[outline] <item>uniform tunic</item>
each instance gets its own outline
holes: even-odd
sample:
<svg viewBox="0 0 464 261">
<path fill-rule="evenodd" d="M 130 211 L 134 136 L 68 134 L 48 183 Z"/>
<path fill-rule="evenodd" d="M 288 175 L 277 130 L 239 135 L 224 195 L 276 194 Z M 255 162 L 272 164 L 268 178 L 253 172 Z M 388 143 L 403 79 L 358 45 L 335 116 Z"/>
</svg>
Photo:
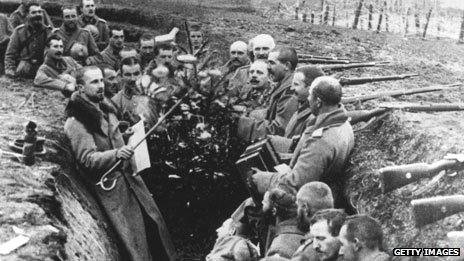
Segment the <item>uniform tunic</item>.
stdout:
<svg viewBox="0 0 464 261">
<path fill-rule="evenodd" d="M 109 41 L 109 36 L 110 32 L 106 20 L 102 19 L 95 15 L 93 17 L 89 17 L 82 15 L 81 15 L 78 20 L 80 26 L 83 28 L 87 25 L 94 25 L 98 30 L 99 34 L 97 39 L 94 39 L 99 49 L 101 49 L 105 48 Z"/>
<path fill-rule="evenodd" d="M 18 67 L 21 61 L 29 65 L 30 69 L 26 69 L 24 73 L 29 74 L 33 76 L 44 60 L 44 52 L 46 45 L 46 41 L 51 31 L 51 27 L 43 26 L 36 28 L 28 23 L 26 23 L 15 28 L 9 42 L 5 55 L 5 71 L 19 72 L 22 69 Z"/>
<path fill-rule="evenodd" d="M 99 50 L 97 46 L 95 41 L 89 31 L 78 27 L 74 32 L 66 32 L 64 25 L 59 28 L 56 28 L 52 33 L 59 36 L 63 39 L 64 49 L 64 55 L 70 56 L 70 51 L 72 46 L 76 41 L 87 47 L 88 51 L 88 55 L 91 56 L 98 54 Z"/>
</svg>

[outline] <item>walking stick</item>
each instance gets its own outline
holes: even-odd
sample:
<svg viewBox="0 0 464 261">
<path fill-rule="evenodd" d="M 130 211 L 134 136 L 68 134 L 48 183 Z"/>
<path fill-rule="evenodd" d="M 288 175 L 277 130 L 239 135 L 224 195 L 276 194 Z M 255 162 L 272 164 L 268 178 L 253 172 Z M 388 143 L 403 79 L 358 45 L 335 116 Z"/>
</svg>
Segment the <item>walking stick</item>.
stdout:
<svg viewBox="0 0 464 261">
<path fill-rule="evenodd" d="M 194 90 L 195 92 L 195 88 L 192 88 L 180 99 L 161 117 L 159 119 L 155 125 L 149 130 L 148 131 L 142 139 L 134 145 L 134 149 L 138 147 L 144 140 L 148 138 L 165 119 L 172 114 L 177 107 L 182 103 L 184 99 L 190 95 Z M 104 173 L 100 179 L 100 180 L 96 185 L 101 187 L 103 190 L 107 191 L 111 191 L 115 187 L 117 179 L 117 177 L 110 179 L 108 176 L 124 161 L 120 158 L 109 170 Z M 109 181 L 111 181 L 111 185 L 107 186 L 104 184 Z M 192 62 L 195 66 L 195 62 Z"/>
</svg>

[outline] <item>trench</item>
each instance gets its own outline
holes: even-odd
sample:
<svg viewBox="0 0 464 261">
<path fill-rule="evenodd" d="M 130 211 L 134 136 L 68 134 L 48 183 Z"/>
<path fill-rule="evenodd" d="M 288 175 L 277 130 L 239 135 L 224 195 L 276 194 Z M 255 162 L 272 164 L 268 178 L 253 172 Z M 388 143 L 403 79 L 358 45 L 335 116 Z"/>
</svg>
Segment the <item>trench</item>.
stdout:
<svg viewBox="0 0 464 261">
<path fill-rule="evenodd" d="M 449 152 L 459 153 L 460 144 L 450 145 L 452 141 L 441 141 L 439 136 L 422 129 L 414 129 L 407 126 L 401 117 L 395 113 L 381 122 L 355 134 L 356 144 L 349 173 L 350 177 L 347 190 L 359 212 L 368 213 L 380 220 L 384 229 L 388 247 L 400 246 L 419 247 L 446 246 L 446 242 L 437 238 L 443 239 L 447 231 L 462 229 L 463 225 L 458 214 L 441 222 L 422 229 L 416 228 L 410 210 L 409 202 L 415 198 L 410 192 L 427 183 L 426 179 L 386 195 L 382 194 L 379 185 L 379 180 L 375 170 L 388 165 L 421 162 L 433 162 Z M 72 260 L 119 260 L 120 254 L 114 233 L 108 225 L 107 220 L 83 184 L 76 179 L 69 167 L 69 161 L 63 159 L 61 169 L 53 173 L 54 181 L 50 188 L 55 192 L 52 197 L 35 198 L 29 199 L 42 207 L 46 213 L 63 226 L 63 232 L 49 239 L 55 247 L 52 252 L 58 251 L 60 258 Z M 207 196 L 193 204 L 189 197 L 196 194 L 189 186 L 164 177 L 146 175 L 145 180 L 156 197 L 156 201 L 164 214 L 176 245 L 185 259 L 201 260 L 210 250 L 215 239 L 215 230 L 235 207 L 245 196 L 239 187 L 230 186 L 228 179 L 215 179 L 214 188 L 203 193 Z M 128 41 L 136 42 L 139 36 L 145 32 L 166 33 L 174 26 L 181 28 L 179 38 L 185 39 L 185 34 L 182 29 L 184 18 L 163 14 L 158 16 L 128 8 L 118 8 L 112 7 L 98 10 L 97 14 L 103 18 L 111 21 L 110 26 L 116 24 L 124 26 Z M 458 193 L 464 184 L 459 177 L 447 177 L 446 181 L 433 190 L 425 193 L 420 197 Z M 16 9 L 17 3 L 0 3 L 0 12 L 10 13 Z M 45 7 L 51 16 L 56 17 L 60 14 L 59 4 L 52 3 Z M 227 46 L 223 37 L 218 37 L 213 33 L 211 37 L 217 46 Z M 190 193 L 172 195 L 167 192 L 175 190 L 180 186 L 186 187 Z M 451 137 L 459 137 L 459 134 L 452 133 Z M 227 195 L 223 188 L 229 188 Z M 219 200 L 214 196 L 222 194 Z"/>
</svg>

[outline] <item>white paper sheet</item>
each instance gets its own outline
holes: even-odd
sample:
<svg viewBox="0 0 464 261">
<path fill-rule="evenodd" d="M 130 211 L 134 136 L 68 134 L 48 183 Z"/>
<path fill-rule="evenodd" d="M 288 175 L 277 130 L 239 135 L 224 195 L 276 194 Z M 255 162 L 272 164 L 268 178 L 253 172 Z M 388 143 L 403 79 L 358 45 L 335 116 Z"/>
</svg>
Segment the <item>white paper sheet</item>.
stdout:
<svg viewBox="0 0 464 261">
<path fill-rule="evenodd" d="M 29 237 L 22 235 L 20 235 L 16 237 L 11 239 L 8 241 L 0 245 L 0 255 L 7 255 L 16 249 L 22 246 L 27 243 L 30 239 Z"/>
<path fill-rule="evenodd" d="M 141 171 L 147 168 L 150 168 L 151 166 L 146 140 L 144 140 L 138 147 L 134 149 L 134 154 L 131 160 L 131 165 L 134 172 L 133 175 L 137 175 Z M 135 133 L 129 138 L 128 144 L 134 146 L 141 140 L 145 137 L 145 132 L 143 120 L 142 120 L 137 123 L 131 127 Z"/>
</svg>

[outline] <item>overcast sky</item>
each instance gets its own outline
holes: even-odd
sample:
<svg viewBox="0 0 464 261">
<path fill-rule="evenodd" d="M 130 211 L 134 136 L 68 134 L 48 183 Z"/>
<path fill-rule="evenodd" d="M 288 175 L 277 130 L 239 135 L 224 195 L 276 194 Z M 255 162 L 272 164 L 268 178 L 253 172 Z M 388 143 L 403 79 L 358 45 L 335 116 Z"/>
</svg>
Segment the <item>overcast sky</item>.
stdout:
<svg viewBox="0 0 464 261">
<path fill-rule="evenodd" d="M 441 0 L 442 4 L 442 7 L 452 7 L 462 9 L 464 9 L 464 0 Z"/>
</svg>

